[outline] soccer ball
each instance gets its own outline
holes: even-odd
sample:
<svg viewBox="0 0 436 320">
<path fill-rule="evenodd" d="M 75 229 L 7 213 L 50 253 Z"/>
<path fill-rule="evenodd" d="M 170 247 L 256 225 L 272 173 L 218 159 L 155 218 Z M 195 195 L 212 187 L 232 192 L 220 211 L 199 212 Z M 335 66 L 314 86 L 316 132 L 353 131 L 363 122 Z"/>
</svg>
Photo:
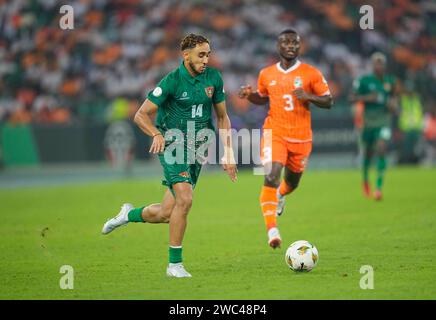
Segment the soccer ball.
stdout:
<svg viewBox="0 0 436 320">
<path fill-rule="evenodd" d="M 294 271 L 304 271 L 308 272 L 312 270 L 317 264 L 319 257 L 317 248 L 306 240 L 300 240 L 291 244 L 286 251 L 285 256 L 285 260 L 290 269 Z"/>
</svg>

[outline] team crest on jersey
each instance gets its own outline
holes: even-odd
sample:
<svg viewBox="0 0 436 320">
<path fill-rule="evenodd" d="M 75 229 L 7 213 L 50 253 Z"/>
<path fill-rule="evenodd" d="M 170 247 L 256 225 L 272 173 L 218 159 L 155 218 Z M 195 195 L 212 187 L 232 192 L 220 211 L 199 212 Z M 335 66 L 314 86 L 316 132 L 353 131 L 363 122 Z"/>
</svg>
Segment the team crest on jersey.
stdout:
<svg viewBox="0 0 436 320">
<path fill-rule="evenodd" d="M 295 77 L 294 80 L 294 88 L 299 88 L 303 86 L 303 83 L 301 77 Z"/>
<path fill-rule="evenodd" d="M 210 98 L 212 98 L 214 91 L 214 87 L 212 86 L 205 88 L 206 95 Z"/>
</svg>

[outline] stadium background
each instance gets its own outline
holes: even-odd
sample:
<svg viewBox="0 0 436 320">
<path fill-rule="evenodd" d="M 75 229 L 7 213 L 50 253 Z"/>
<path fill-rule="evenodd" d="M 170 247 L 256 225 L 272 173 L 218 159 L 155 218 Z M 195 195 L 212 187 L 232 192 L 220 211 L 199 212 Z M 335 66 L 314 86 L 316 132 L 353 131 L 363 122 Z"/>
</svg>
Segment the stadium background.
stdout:
<svg viewBox="0 0 436 320">
<path fill-rule="evenodd" d="M 159 165 L 146 151 L 150 141 L 133 124 L 131 119 L 147 94 L 165 74 L 180 63 L 179 41 L 188 32 L 201 33 L 210 39 L 213 52 L 210 63 L 223 73 L 230 117 L 234 128 L 260 128 L 266 113 L 265 107 L 254 106 L 236 97 L 240 85 L 248 83 L 255 87 L 259 69 L 278 60 L 275 51 L 276 36 L 283 28 L 292 27 L 302 35 L 301 59 L 321 69 L 329 83 L 335 102 L 333 109 L 328 111 L 313 108 L 314 149 L 308 169 L 355 168 L 359 167 L 356 129 L 359 125 L 358 107 L 348 104 L 353 79 L 370 70 L 369 55 L 378 50 L 388 55 L 388 71 L 398 77 L 402 84 L 401 94 L 419 98 L 418 104 L 400 106 L 401 113 L 393 120 L 394 133 L 389 156 L 391 167 L 405 163 L 418 167 L 435 165 L 435 127 L 436 105 L 434 93 L 436 73 L 436 4 L 432 1 L 391 0 L 387 1 L 316 1 L 266 1 L 244 0 L 202 1 L 141 0 L 74 0 L 66 1 L 44 0 L 0 0 L 0 186 L 3 199 L 15 198 L 7 191 L 34 190 L 20 187 L 53 185 L 58 186 L 78 181 L 91 194 L 93 189 L 83 183 L 121 179 L 123 187 L 130 183 L 141 189 L 140 181 L 150 181 L 157 185 L 161 173 Z M 373 5 L 375 30 L 362 30 L 359 26 L 359 7 L 365 4 Z M 60 7 L 64 4 L 74 7 L 74 30 L 59 29 Z M 343 179 L 360 192 L 358 170 L 343 173 Z M 400 172 L 394 189 L 414 175 L 414 168 Z M 128 151 L 131 165 L 113 160 L 117 155 L 115 150 Z M 253 198 L 242 196 L 256 210 L 258 188 L 252 187 Z M 320 180 L 309 178 L 307 183 L 330 185 L 322 170 Z M 431 181 L 428 187 L 434 187 L 434 169 L 422 174 Z M 425 208 L 433 205 L 434 200 L 423 197 L 421 203 Z M 150 189 L 155 200 L 163 190 Z M 16 204 L 12 203 L 1 210 L 14 210 Z M 104 218 L 112 208 L 119 204 L 109 203 Z M 210 182 L 205 174 L 204 186 Z M 207 170 L 220 169 L 210 165 Z M 137 179 L 124 180 L 126 176 Z M 44 210 L 36 208 L 35 214 Z M 259 213 L 257 225 L 261 226 Z"/>
<path fill-rule="evenodd" d="M 417 93 L 421 103 L 417 119 L 409 119 L 407 114 L 402 128 L 397 118 L 394 142 L 405 161 L 415 161 L 410 147 L 401 147 L 409 130 L 423 132 L 424 114 L 434 109 L 435 51 L 435 9 L 432 1 L 303 1 L 299 2 L 277 1 L 117 1 L 102 0 L 94 1 L 20 1 L 3 1 L 1 6 L 0 69 L 0 119 L 2 126 L 2 164 L 7 167 L 20 164 L 57 163 L 73 163 L 91 161 L 104 161 L 106 157 L 104 139 L 109 124 L 121 120 L 130 120 L 148 93 L 163 76 L 180 63 L 179 43 L 184 34 L 195 31 L 204 34 L 211 40 L 213 52 L 211 64 L 221 70 L 224 78 L 229 112 L 234 128 L 260 128 L 266 113 L 265 107 L 252 105 L 236 96 L 239 86 L 248 83 L 255 85 L 259 69 L 276 61 L 275 44 L 276 34 L 285 27 L 291 26 L 299 31 L 303 40 L 301 54 L 304 60 L 320 68 L 328 80 L 335 99 L 334 109 L 328 112 L 314 108 L 315 145 L 314 153 L 325 151 L 334 152 L 343 151 L 356 152 L 356 138 L 353 134 L 353 109 L 347 101 L 354 78 L 369 70 L 368 56 L 376 50 L 387 54 L 391 72 Z M 361 30 L 359 24 L 359 7 L 364 4 L 374 5 L 375 30 Z M 62 30 L 59 26 L 61 4 L 68 4 L 74 7 L 74 30 Z M 149 155 L 144 151 L 149 140 L 133 127 L 136 140 L 134 153 L 136 159 L 146 159 Z M 423 140 L 415 137 L 411 143 L 420 145 Z M 423 156 L 422 147 L 416 156 Z"/>
</svg>

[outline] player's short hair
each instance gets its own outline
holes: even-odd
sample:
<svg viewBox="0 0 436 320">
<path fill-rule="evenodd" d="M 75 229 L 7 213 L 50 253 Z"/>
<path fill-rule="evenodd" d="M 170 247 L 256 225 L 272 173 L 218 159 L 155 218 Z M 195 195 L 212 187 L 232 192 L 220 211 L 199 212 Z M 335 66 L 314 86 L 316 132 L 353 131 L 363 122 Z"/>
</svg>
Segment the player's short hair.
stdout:
<svg viewBox="0 0 436 320">
<path fill-rule="evenodd" d="M 183 51 L 187 49 L 191 49 L 196 47 L 197 44 L 207 43 L 210 44 L 209 40 L 203 36 L 192 33 L 190 33 L 183 38 L 180 44 L 181 51 Z"/>
<path fill-rule="evenodd" d="M 284 34 L 294 34 L 298 35 L 298 32 L 295 30 L 291 28 L 288 28 L 284 30 L 280 32 L 281 33 L 277 36 L 279 37 Z"/>
<path fill-rule="evenodd" d="M 379 60 L 383 62 L 384 63 L 386 63 L 387 60 L 385 54 L 384 54 L 380 52 L 376 52 L 371 55 L 371 61 L 374 62 Z"/>
</svg>

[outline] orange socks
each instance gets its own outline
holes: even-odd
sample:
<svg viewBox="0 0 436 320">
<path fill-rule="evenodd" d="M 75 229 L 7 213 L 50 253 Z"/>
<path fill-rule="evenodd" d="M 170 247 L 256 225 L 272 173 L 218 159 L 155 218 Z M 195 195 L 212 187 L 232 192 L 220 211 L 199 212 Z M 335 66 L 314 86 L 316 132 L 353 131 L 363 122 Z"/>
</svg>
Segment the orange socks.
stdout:
<svg viewBox="0 0 436 320">
<path fill-rule="evenodd" d="M 280 184 L 279 189 L 280 195 L 284 196 L 285 195 L 290 194 L 293 190 L 293 188 L 286 183 L 284 179 L 283 179 Z"/>
<path fill-rule="evenodd" d="M 276 221 L 277 195 L 277 189 L 272 187 L 263 186 L 261 191 L 260 198 L 259 197 L 261 207 L 263 214 L 265 223 L 268 230 L 271 228 L 276 227 L 277 224 Z"/>
<path fill-rule="evenodd" d="M 277 194 L 277 189 L 272 187 L 263 186 L 261 191 L 260 198 L 259 198 L 262 211 L 267 230 L 277 226 L 276 217 L 277 201 L 278 203 Z M 280 195 L 284 196 L 291 193 L 294 189 L 286 183 L 283 178 L 279 187 L 279 191 Z"/>
</svg>

